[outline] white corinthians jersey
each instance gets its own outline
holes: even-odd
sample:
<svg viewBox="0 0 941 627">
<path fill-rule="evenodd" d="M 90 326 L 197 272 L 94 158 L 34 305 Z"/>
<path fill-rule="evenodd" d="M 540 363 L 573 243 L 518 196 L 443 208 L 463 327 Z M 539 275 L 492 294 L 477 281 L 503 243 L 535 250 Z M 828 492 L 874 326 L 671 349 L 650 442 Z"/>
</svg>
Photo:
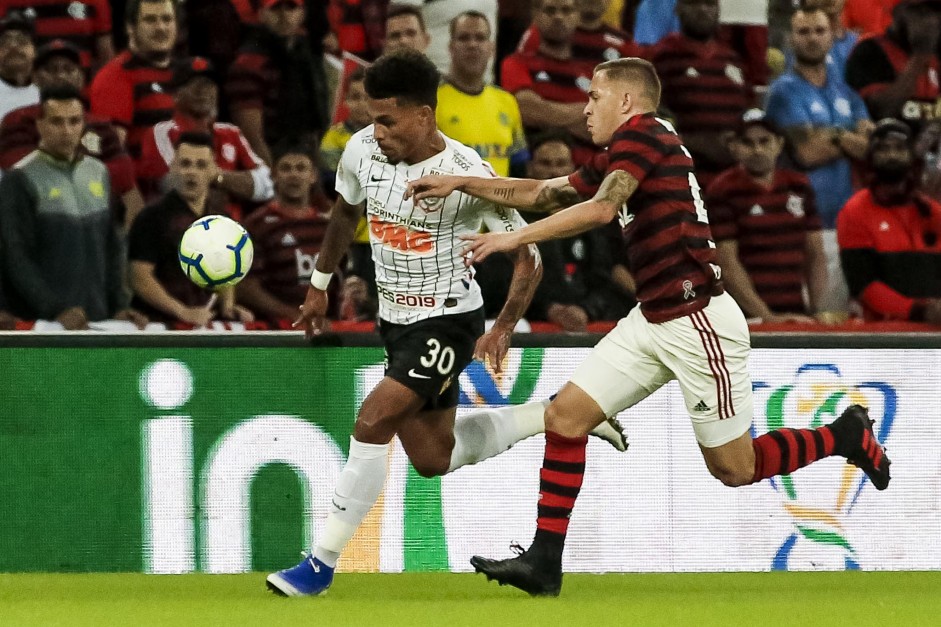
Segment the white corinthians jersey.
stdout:
<svg viewBox="0 0 941 627">
<path fill-rule="evenodd" d="M 424 161 L 411 165 L 403 163 L 390 164 L 378 148 L 370 125 L 352 136 L 344 151 L 337 171 L 336 190 L 351 205 L 365 204 L 379 297 L 379 316 L 392 323 L 406 324 L 436 316 L 469 312 L 483 306 L 480 288 L 473 279 L 473 271 L 465 266 L 463 250 L 468 244 L 459 238 L 463 235 L 479 233 L 483 224 L 492 232 L 516 231 L 526 225 L 517 212 L 459 192 L 453 193 L 443 200 L 429 199 L 416 204 L 403 198 L 407 183 L 424 175 L 451 174 L 485 177 L 495 176 L 489 165 L 472 149 L 442 134 L 446 145 L 443 151 Z"/>
</svg>

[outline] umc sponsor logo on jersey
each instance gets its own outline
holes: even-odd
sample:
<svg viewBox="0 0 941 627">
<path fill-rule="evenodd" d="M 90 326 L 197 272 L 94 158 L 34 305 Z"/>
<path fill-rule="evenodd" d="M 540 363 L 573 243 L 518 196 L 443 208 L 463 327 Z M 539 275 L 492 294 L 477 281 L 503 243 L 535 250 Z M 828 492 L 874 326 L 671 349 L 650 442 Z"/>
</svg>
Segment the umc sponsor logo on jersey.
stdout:
<svg viewBox="0 0 941 627">
<path fill-rule="evenodd" d="M 838 459 L 832 459 L 801 470 L 797 473 L 770 479 L 771 485 L 781 498 L 784 511 L 791 516 L 794 527 L 772 557 L 771 570 L 812 569 L 860 569 L 858 554 L 847 536 L 847 521 L 869 479 L 861 470 Z M 753 383 L 755 394 L 756 424 L 760 421 L 763 407 L 767 431 L 785 428 L 816 428 L 830 423 L 852 404 L 859 404 L 868 408 L 870 417 L 874 419 L 877 438 L 884 443 L 890 435 L 897 412 L 898 396 L 896 389 L 887 382 L 875 381 L 854 382 L 846 379 L 838 365 L 831 363 L 807 363 L 798 367 L 791 382 L 782 384 L 757 381 Z"/>
<path fill-rule="evenodd" d="M 426 231 L 417 230 L 401 224 L 385 221 L 375 215 L 369 215 L 369 232 L 379 243 L 400 253 L 425 256 L 434 254 L 436 247 L 433 234 Z"/>
</svg>

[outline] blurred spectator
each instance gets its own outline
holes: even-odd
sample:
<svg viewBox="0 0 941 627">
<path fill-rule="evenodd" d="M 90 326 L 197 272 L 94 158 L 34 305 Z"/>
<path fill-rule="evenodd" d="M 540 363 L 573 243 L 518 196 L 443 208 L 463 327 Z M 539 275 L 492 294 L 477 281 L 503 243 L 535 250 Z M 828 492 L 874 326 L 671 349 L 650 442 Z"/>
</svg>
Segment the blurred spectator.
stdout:
<svg viewBox="0 0 941 627">
<path fill-rule="evenodd" d="M 832 36 L 832 46 L 827 56 L 827 62 L 831 67 L 836 76 L 844 77 L 849 56 L 859 39 L 859 34 L 845 27 L 842 20 L 842 13 L 845 0 L 803 0 L 803 11 L 819 10 L 824 12 L 829 20 Z M 789 67 L 793 66 L 793 53 L 789 60 Z"/>
<path fill-rule="evenodd" d="M 438 90 L 437 125 L 443 133 L 473 148 L 484 160 L 488 161 L 499 176 L 509 176 L 511 162 L 521 166 L 528 158 L 519 107 L 513 95 L 497 87 L 485 84 L 484 74 L 494 52 L 494 44 L 491 39 L 488 19 L 483 13 L 467 12 L 456 17 L 452 25 L 450 46 L 451 66 Z"/>
<path fill-rule="evenodd" d="M 207 326 L 216 316 L 216 307 L 221 318 L 246 322 L 253 320 L 252 313 L 235 304 L 233 287 L 220 290 L 218 300 L 210 291 L 197 286 L 181 271 L 178 253 L 178 246 L 183 234 L 193 221 L 209 213 L 207 202 L 211 183 L 219 172 L 215 163 L 212 138 L 208 135 L 196 133 L 183 133 L 180 138 L 171 167 L 172 189 L 158 202 L 147 207 L 138 217 L 132 226 L 129 237 L 130 282 L 136 306 L 156 320 L 169 323 L 179 322 L 199 327 Z"/>
<path fill-rule="evenodd" d="M 0 183 L 0 233 L 4 282 L 12 313 L 21 318 L 31 320 L 56 320 L 67 330 L 88 328 L 88 322 L 111 318 L 135 321 L 141 327 L 147 321 L 127 307 L 123 242 L 110 208 L 108 171 L 103 163 L 79 150 L 84 127 L 84 110 L 79 91 L 69 86 L 43 91 L 38 126 L 40 135 L 39 148 L 9 171 Z"/>
<path fill-rule="evenodd" d="M 807 173 L 815 192 L 818 212 L 824 229 L 823 238 L 829 271 L 829 295 L 824 303 L 816 303 L 822 310 L 841 311 L 846 309 L 849 296 L 839 263 L 840 256 L 834 229 L 838 213 L 854 191 L 851 159 L 863 159 L 872 126 L 862 100 L 825 61 L 833 40 L 828 18 L 820 9 L 794 12 L 792 19 L 792 37 L 795 55 L 795 67 L 776 80 L 770 87 L 767 110 L 770 121 L 784 133 L 790 144 L 790 155 Z"/>
<path fill-rule="evenodd" d="M 402 49 L 416 50 L 424 53 L 430 44 L 430 40 L 421 10 L 417 7 L 392 3 L 388 8 L 386 15 L 386 28 L 383 53 L 389 53 Z"/>
<path fill-rule="evenodd" d="M 717 177 L 708 189 L 706 199 L 711 227 L 725 284 L 748 318 L 760 318 L 763 322 L 811 322 L 827 290 L 827 267 L 821 235 L 821 224 L 816 211 L 813 189 L 804 175 L 792 170 L 777 168 L 776 164 L 784 146 L 784 138 L 777 133 L 760 109 L 746 111 L 731 147 L 738 164 Z M 803 302 L 805 286 L 809 296 L 809 303 Z"/>
<path fill-rule="evenodd" d="M 0 21 L 0 121 L 12 110 L 39 102 L 39 90 L 32 82 L 32 70 L 36 51 L 33 39 L 33 23 L 20 14 L 14 13 Z"/>
<path fill-rule="evenodd" d="M 534 25 L 539 34 L 540 43 L 536 53 L 515 53 L 502 60 L 502 87 L 516 96 L 524 125 L 528 131 L 564 129 L 578 140 L 573 149 L 573 155 L 577 165 L 587 162 L 597 152 L 588 134 L 583 110 L 587 102 L 587 96 L 596 61 L 574 58 L 572 52 L 572 40 L 579 19 L 574 0 L 534 0 Z"/>
<path fill-rule="evenodd" d="M 696 163 L 696 175 L 702 185 L 707 186 L 717 174 L 733 164 L 728 143 L 741 116 L 753 101 L 752 89 L 745 79 L 744 64 L 737 53 L 716 38 L 719 15 L 718 0 L 679 0 L 676 9 L 682 32 L 669 35 L 658 44 L 652 52 L 651 59 L 657 70 L 663 87 L 663 104 L 674 116 L 679 130 Z"/>
<path fill-rule="evenodd" d="M 915 154 L 911 128 L 897 120 L 887 119 L 879 122 L 870 140 L 868 159 L 871 177 L 868 187 L 853 196 L 838 217 L 837 227 L 844 268 L 851 292 L 861 303 L 867 318 L 925 321 L 941 325 L 941 275 L 937 271 L 941 264 L 941 205 L 917 191 L 919 162 Z"/>
<path fill-rule="evenodd" d="M 94 78 L 89 91 L 92 113 L 110 120 L 118 126 L 120 135 L 133 159 L 139 160 L 143 135 L 156 123 L 169 119 L 173 112 L 173 99 L 169 92 L 169 85 L 172 78 L 173 49 L 177 38 L 177 20 L 175 3 L 171 0 L 130 0 L 126 12 L 126 26 L 130 35 L 129 49 L 121 53 L 105 65 Z"/>
<path fill-rule="evenodd" d="M 843 11 L 843 20 L 846 27 L 857 32 L 862 35 L 876 35 L 884 33 L 892 22 L 894 8 L 903 0 L 846 0 L 845 7 Z"/>
<path fill-rule="evenodd" d="M 205 133 L 211 136 L 219 173 L 213 184 L 218 191 L 226 196 L 231 217 L 239 219 L 242 212 L 239 200 L 248 200 L 256 203 L 270 200 L 274 193 L 270 170 L 252 149 L 238 127 L 217 121 L 219 90 L 213 68 L 207 60 L 198 57 L 176 66 L 171 86 L 174 92 L 175 112 L 172 119 L 155 125 L 144 137 L 138 177 L 148 182 L 145 186 L 151 192 L 169 189 L 165 179 L 169 173 L 177 142 L 182 134 L 188 132 Z"/>
<path fill-rule="evenodd" d="M 605 11 L 611 0 L 576 0 L 576 5 L 579 15 L 579 22 L 572 39 L 572 55 L 576 58 L 591 60 L 598 63 L 623 57 L 642 56 L 642 48 L 633 43 L 631 35 L 604 22 Z M 519 52 L 534 53 L 538 51 L 540 41 L 539 30 L 532 24 L 524 34 L 519 43 Z"/>
<path fill-rule="evenodd" d="M 498 0 L 395 0 L 396 4 L 420 7 L 426 31 L 430 40 L 425 52 L 442 74 L 447 73 L 452 62 L 450 53 L 451 25 L 454 19 L 465 12 L 475 12 L 483 14 L 490 26 L 489 35 L 491 43 L 495 43 L 496 35 Z M 492 63 L 485 68 L 485 76 L 488 83 L 492 80 Z"/>
<path fill-rule="evenodd" d="M 335 171 L 338 165 L 343 151 L 351 136 L 372 122 L 367 105 L 367 98 L 364 85 L 365 73 L 364 69 L 357 69 L 350 76 L 345 94 L 344 102 L 348 111 L 348 115 L 345 121 L 331 126 L 324 135 L 320 145 L 321 154 L 325 170 Z"/>
<path fill-rule="evenodd" d="M 623 247 L 621 230 L 616 221 L 608 225 L 574 236 L 542 243 L 540 247 L 546 268 L 535 302 L 544 306 L 545 319 L 560 325 L 567 330 L 577 330 L 569 326 L 571 322 L 584 316 L 587 321 L 617 320 L 625 316 L 634 305 L 634 284 L 622 260 L 618 258 Z M 548 133 L 533 137 L 532 148 L 533 154 L 526 176 L 535 179 L 550 179 L 569 176 L 575 168 L 569 143 L 557 133 Z"/>
<path fill-rule="evenodd" d="M 80 148 L 85 154 L 103 161 L 108 168 L 112 195 L 121 199 L 126 211 L 126 223 L 130 223 L 143 207 L 143 200 L 135 182 L 134 165 L 122 144 L 116 128 L 108 121 L 85 112 L 85 128 L 82 138 Z M 63 40 L 54 40 L 38 48 L 34 66 L 34 80 L 37 87 L 41 90 L 69 86 L 83 93 L 85 85 L 85 75 L 80 64 L 80 52 L 75 46 Z M 42 108 L 37 104 L 12 110 L 0 125 L 0 169 L 7 169 L 34 150 L 39 142 L 38 120 Z"/>
<path fill-rule="evenodd" d="M 237 288 L 238 301 L 274 325 L 286 328 L 298 317 L 298 308 L 304 301 L 317 254 L 320 250 L 329 221 L 329 207 L 323 194 L 312 198 L 311 190 L 320 183 L 316 157 L 304 146 L 294 144 L 279 148 L 275 157 L 274 174 L 276 195 L 274 200 L 252 214 L 244 223 L 254 243 L 255 255 L 252 270 Z M 328 318 L 337 319 L 340 308 L 341 275 L 330 284 Z"/>
<path fill-rule="evenodd" d="M 381 54 L 385 33 L 386 20 L 385 13 L 390 0 L 329 0 L 328 14 L 329 22 L 336 37 L 340 51 L 350 53 L 368 61 L 374 60 Z"/>
<path fill-rule="evenodd" d="M 888 117 L 900 118 L 919 129 L 923 123 L 941 118 L 941 91 L 938 74 L 941 67 L 938 55 L 939 33 L 941 29 L 941 2 L 937 0 L 903 0 L 894 10 L 892 23 L 885 34 L 863 39 L 853 50 L 847 62 L 846 77 L 848 84 L 861 94 L 873 119 Z"/>
<path fill-rule="evenodd" d="M 0 17 L 18 11 L 35 21 L 36 42 L 39 46 L 55 39 L 63 39 L 74 45 L 80 52 L 81 66 L 89 75 L 114 57 L 115 53 L 112 40 L 112 14 L 109 0 L 4 0 L 0 13 Z"/>
<path fill-rule="evenodd" d="M 263 0 L 260 16 L 261 27 L 247 38 L 230 70 L 226 90 L 229 97 L 233 120 L 265 163 L 271 164 L 270 147 L 287 137 L 318 141 L 328 124 L 328 95 L 322 55 L 315 55 L 308 39 L 303 33 L 304 9 L 302 0 Z"/>
</svg>

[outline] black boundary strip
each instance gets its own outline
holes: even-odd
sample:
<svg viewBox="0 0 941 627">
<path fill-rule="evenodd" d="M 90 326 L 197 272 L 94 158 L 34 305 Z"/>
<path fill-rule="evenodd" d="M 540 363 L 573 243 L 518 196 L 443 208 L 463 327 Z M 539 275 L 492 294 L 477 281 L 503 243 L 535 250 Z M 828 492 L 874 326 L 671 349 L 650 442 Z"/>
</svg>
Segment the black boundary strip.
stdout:
<svg viewBox="0 0 941 627">
<path fill-rule="evenodd" d="M 298 347 L 378 347 L 382 346 L 378 334 L 368 333 L 327 334 L 311 341 L 305 340 L 300 333 L 271 331 L 238 332 L 200 332 L 188 331 L 130 334 L 114 334 L 90 332 L 36 333 L 28 332 L 0 332 L 0 350 L 7 348 L 275 348 Z M 941 349 L 941 333 L 921 332 L 917 333 L 752 333 L 752 347 L 763 349 Z M 540 334 L 515 334 L 512 343 L 513 347 L 560 347 L 574 348 L 593 347 L 604 334 L 590 333 L 565 334 L 561 333 Z"/>
</svg>

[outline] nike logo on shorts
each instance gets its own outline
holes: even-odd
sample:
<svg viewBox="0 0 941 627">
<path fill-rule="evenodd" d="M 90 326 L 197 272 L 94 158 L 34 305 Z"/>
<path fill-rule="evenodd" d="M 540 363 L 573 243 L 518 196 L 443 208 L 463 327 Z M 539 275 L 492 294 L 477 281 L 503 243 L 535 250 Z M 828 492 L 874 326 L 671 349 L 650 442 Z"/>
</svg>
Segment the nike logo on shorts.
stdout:
<svg viewBox="0 0 941 627">
<path fill-rule="evenodd" d="M 430 380 L 431 378 L 432 377 L 424 375 L 417 373 L 416 373 L 414 369 L 411 369 L 408 373 L 409 376 L 413 378 Z"/>
</svg>

